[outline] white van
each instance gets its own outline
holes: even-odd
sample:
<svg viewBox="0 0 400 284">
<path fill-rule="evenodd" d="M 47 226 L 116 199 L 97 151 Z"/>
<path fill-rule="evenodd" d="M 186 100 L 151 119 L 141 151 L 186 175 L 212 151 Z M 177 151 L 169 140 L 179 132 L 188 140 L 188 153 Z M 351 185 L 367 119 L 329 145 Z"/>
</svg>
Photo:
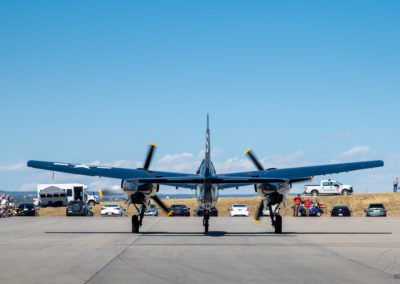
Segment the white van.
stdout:
<svg viewBox="0 0 400 284">
<path fill-rule="evenodd" d="M 87 192 L 88 188 L 85 184 L 37 184 L 38 204 L 43 207 L 48 206 L 66 206 L 70 201 L 81 200 L 85 200 L 91 207 L 99 203 L 98 198 L 92 193 L 91 195 Z"/>
</svg>

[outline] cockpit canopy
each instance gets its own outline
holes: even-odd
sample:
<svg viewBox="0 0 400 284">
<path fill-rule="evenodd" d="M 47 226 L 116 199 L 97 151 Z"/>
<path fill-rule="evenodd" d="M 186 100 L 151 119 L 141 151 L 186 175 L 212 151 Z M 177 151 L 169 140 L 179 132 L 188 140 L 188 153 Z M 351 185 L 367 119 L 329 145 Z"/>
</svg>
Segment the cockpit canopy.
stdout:
<svg viewBox="0 0 400 284">
<path fill-rule="evenodd" d="M 205 171 L 205 159 L 203 159 L 200 166 L 199 167 L 196 172 L 196 174 L 204 173 Z M 216 172 L 213 164 L 212 161 L 210 167 L 210 172 L 213 174 L 217 173 Z"/>
</svg>

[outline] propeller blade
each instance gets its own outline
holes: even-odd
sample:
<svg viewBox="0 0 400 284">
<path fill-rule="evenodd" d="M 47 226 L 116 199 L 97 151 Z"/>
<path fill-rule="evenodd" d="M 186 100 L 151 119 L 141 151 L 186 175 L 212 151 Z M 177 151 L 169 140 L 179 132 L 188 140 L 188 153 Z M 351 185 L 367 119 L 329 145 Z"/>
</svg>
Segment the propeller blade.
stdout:
<svg viewBox="0 0 400 284">
<path fill-rule="evenodd" d="M 150 144 L 147 154 L 145 162 L 143 168 L 146 170 L 148 170 L 151 163 L 152 157 L 154 153 L 155 147 L 158 146 L 154 143 L 150 143 Z"/>
<path fill-rule="evenodd" d="M 122 192 L 122 188 L 121 190 L 120 186 L 112 186 L 114 187 L 107 188 L 103 188 L 99 190 L 99 195 L 102 197 L 106 195 L 111 195 L 113 194 Z"/>
<path fill-rule="evenodd" d="M 261 200 L 260 204 L 257 210 L 255 218 L 253 220 L 254 222 L 259 223 L 260 221 L 259 222 L 261 215 L 262 217 L 262 212 L 264 208 L 264 200 Z"/>
<path fill-rule="evenodd" d="M 264 170 L 263 166 L 261 164 L 258 160 L 253 153 L 250 148 L 246 150 L 245 151 L 245 152 L 255 165 L 258 170 Z"/>
<path fill-rule="evenodd" d="M 152 196 L 153 201 L 168 215 L 166 216 L 170 216 L 172 213 L 172 211 L 169 211 L 168 207 L 166 206 L 164 202 L 161 201 L 157 195 L 153 195 L 155 196 Z"/>
</svg>

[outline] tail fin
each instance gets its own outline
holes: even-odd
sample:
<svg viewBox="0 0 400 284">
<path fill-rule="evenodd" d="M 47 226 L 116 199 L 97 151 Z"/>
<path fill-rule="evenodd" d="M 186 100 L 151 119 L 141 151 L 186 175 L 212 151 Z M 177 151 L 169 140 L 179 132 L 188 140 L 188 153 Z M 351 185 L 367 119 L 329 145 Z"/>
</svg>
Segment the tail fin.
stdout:
<svg viewBox="0 0 400 284">
<path fill-rule="evenodd" d="M 209 120 L 209 116 L 207 113 L 207 122 L 206 139 L 205 156 L 205 176 L 210 176 L 210 166 L 211 162 L 210 151 L 210 137 Z"/>
</svg>

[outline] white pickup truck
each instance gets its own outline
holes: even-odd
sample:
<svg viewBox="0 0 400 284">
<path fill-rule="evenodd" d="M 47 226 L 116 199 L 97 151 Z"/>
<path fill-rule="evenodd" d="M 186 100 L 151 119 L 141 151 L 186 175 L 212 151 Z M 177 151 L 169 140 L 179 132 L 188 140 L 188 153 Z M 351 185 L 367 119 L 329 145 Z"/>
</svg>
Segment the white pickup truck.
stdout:
<svg viewBox="0 0 400 284">
<path fill-rule="evenodd" d="M 310 194 L 314 196 L 323 195 L 334 195 L 338 194 L 347 195 L 353 193 L 353 187 L 350 185 L 345 185 L 335 180 L 329 180 L 322 180 L 320 184 L 321 185 L 305 185 L 305 189 L 304 193 L 306 194 Z"/>
</svg>

